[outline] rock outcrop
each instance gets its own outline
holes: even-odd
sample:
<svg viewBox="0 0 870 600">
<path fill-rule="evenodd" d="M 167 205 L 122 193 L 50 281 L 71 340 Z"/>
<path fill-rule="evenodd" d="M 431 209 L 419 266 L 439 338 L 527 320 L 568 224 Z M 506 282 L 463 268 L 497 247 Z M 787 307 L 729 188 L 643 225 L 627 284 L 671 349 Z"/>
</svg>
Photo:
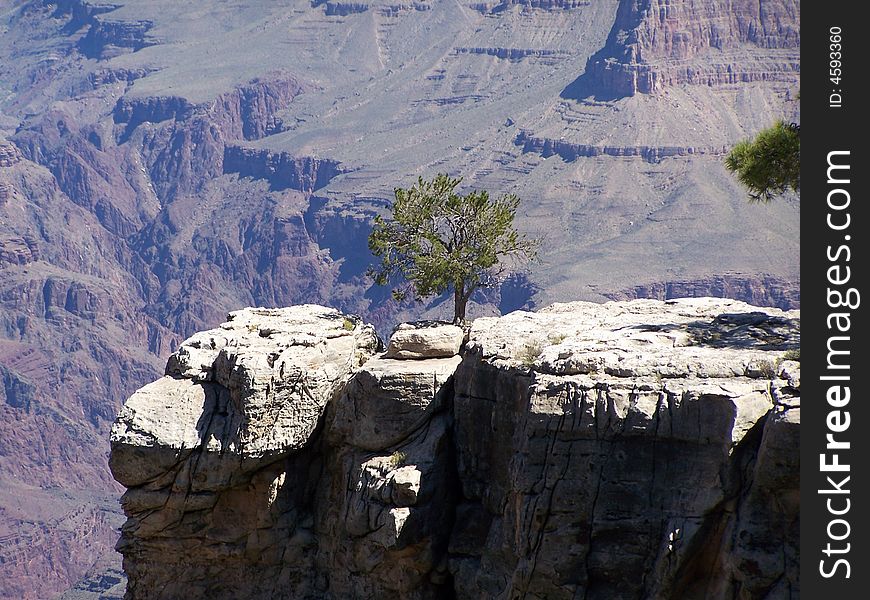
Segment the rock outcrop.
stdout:
<svg viewBox="0 0 870 600">
<path fill-rule="evenodd" d="M 649 163 L 658 163 L 665 158 L 701 155 L 723 156 L 727 153 L 728 149 L 724 147 L 661 146 L 614 146 L 582 144 L 576 144 L 560 140 L 536 137 L 525 131 L 521 131 L 516 137 L 514 142 L 517 146 L 521 146 L 524 153 L 533 152 L 545 157 L 557 155 L 567 161 L 572 161 L 582 157 L 610 156 L 617 157 L 638 157 Z"/>
<path fill-rule="evenodd" d="M 283 309 L 249 309 L 230 314 L 230 320 L 217 329 L 197 334 L 182 344 L 169 360 L 166 376 L 138 391 L 126 402 L 113 429 L 110 466 L 115 477 L 129 489 L 121 500 L 128 517 L 119 546 L 129 579 L 128 594 L 132 598 L 202 596 L 219 589 L 223 597 L 270 597 L 274 590 L 295 589 L 313 567 L 305 551 L 298 557 L 287 551 L 286 540 L 298 540 L 300 552 L 312 538 L 312 525 L 300 520 L 298 504 L 304 500 L 318 463 L 308 461 L 310 442 L 328 403 L 341 393 L 354 370 L 378 349 L 379 342 L 373 329 L 333 310 L 312 305 Z"/>
<path fill-rule="evenodd" d="M 156 41 L 149 38 L 148 34 L 154 25 L 150 20 L 127 21 L 115 21 L 96 18 L 85 36 L 80 42 L 79 47 L 80 51 L 89 58 L 108 59 L 125 53 L 138 51 L 145 47 L 155 45 Z"/>
<path fill-rule="evenodd" d="M 310 192 L 325 185 L 330 180 L 341 173 L 342 169 L 337 161 L 307 157 L 296 157 L 284 152 L 275 153 L 233 145 L 225 148 L 223 160 L 224 173 L 238 173 L 240 177 L 249 177 L 268 181 L 272 190 L 292 189 L 305 192 Z"/>
<path fill-rule="evenodd" d="M 754 310 L 739 303 L 705 300 L 555 305 L 537 314 L 513 313 L 501 319 L 479 319 L 474 326 L 464 360 L 457 373 L 454 409 L 458 470 L 464 496 L 449 552 L 459 597 L 500 597 L 586 598 L 733 598 L 737 589 L 748 598 L 796 598 L 798 529 L 795 501 L 798 488 L 796 363 L 783 362 L 783 349 L 798 346 L 796 314 Z M 790 500 L 782 505 L 764 504 L 767 521 L 754 520 L 750 532 L 737 507 L 756 492 L 769 499 L 766 488 L 774 475 L 762 471 L 759 456 L 774 452 L 791 475 L 778 479 L 777 493 Z M 791 454 L 763 445 L 787 431 Z M 743 539 L 754 539 L 765 545 L 747 551 Z M 671 534 L 679 541 L 667 546 Z"/>
<path fill-rule="evenodd" d="M 800 367 L 790 359 L 799 346 L 799 314 L 704 297 L 692 300 L 557 304 L 541 311 L 476 320 L 461 354 L 436 358 L 390 358 L 369 327 L 334 310 L 313 306 L 238 311 L 222 327 L 193 336 L 170 358 L 165 377 L 135 393 L 123 407 L 112 433 L 112 472 L 128 489 L 121 501 L 128 516 L 119 545 L 129 579 L 127 598 L 401 598 L 409 599 L 552 598 L 796 598 L 798 593 L 798 456 Z M 440 327 L 400 329 L 390 346 L 400 347 L 409 332 L 435 333 Z"/>
<path fill-rule="evenodd" d="M 704 2 L 693 0 L 621 0 L 606 46 L 590 58 L 587 64 L 583 91 L 606 97 L 620 97 L 643 93 L 651 93 L 676 84 L 718 85 L 759 81 L 791 81 L 800 70 L 799 3 L 795 0 L 740 1 L 732 3 Z"/>
</svg>

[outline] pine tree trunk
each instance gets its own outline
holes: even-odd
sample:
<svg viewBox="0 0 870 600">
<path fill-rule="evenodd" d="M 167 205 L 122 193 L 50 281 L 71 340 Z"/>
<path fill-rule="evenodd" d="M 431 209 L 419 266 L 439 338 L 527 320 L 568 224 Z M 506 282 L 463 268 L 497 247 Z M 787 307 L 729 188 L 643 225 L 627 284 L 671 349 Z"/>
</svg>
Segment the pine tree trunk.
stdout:
<svg viewBox="0 0 870 600">
<path fill-rule="evenodd" d="M 461 326 L 464 324 L 466 316 L 466 309 L 469 298 L 463 286 L 465 285 L 455 286 L 454 297 L 454 324 Z"/>
</svg>

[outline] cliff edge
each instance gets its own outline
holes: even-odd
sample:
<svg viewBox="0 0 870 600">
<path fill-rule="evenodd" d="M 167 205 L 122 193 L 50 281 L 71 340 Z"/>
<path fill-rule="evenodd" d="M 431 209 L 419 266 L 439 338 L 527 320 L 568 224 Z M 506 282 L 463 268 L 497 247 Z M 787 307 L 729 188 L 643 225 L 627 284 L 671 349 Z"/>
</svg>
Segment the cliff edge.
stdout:
<svg viewBox="0 0 870 600">
<path fill-rule="evenodd" d="M 791 359 L 799 347 L 799 313 L 710 298 L 555 304 L 537 313 L 521 312 L 475 321 L 464 344 L 459 328 L 423 322 L 397 330 L 386 352 L 371 327 L 334 310 L 312 305 L 236 311 L 221 327 L 190 337 L 169 360 L 165 376 L 135 393 L 124 405 L 112 431 L 111 471 L 127 489 L 121 501 L 128 518 L 118 544 L 129 580 L 126 598 L 401 598 L 405 599 L 560 598 L 798 598 L 800 365 Z"/>
</svg>

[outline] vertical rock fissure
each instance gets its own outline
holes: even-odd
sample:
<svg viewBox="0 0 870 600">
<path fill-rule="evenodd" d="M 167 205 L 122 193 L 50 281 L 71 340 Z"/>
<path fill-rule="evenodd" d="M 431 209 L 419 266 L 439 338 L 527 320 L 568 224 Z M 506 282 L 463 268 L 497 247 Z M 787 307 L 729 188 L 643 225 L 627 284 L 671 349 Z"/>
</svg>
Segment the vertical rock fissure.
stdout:
<svg viewBox="0 0 870 600">
<path fill-rule="evenodd" d="M 457 600 L 458 596 L 455 579 L 449 568 L 449 544 L 456 527 L 458 506 L 463 499 L 461 479 L 459 473 L 457 438 L 455 423 L 454 405 L 456 393 L 456 376 L 454 373 L 449 380 L 450 389 L 444 400 L 443 412 L 447 419 L 447 461 L 445 477 L 446 481 L 446 496 L 449 500 L 447 507 L 447 533 L 441 559 L 445 562 L 445 568 L 447 580 L 443 588 L 443 597 L 437 600 Z"/>
<path fill-rule="evenodd" d="M 733 574 L 727 572 L 724 558 L 733 551 L 737 533 L 734 528 L 741 520 L 741 504 L 750 490 L 753 478 L 752 469 L 763 439 L 763 434 L 771 412 L 767 412 L 752 427 L 735 447 L 726 466 L 726 481 L 723 486 L 724 498 L 704 514 L 697 533 L 693 536 L 692 547 L 686 549 L 687 560 L 679 565 L 673 577 L 672 591 L 669 598 L 675 600 L 698 597 L 698 583 L 704 589 L 702 598 L 713 597 L 717 587 L 725 580 L 733 587 L 734 598 L 740 597 L 741 582 L 734 579 Z"/>
<path fill-rule="evenodd" d="M 547 498 L 545 510 L 540 522 L 537 538 L 531 551 L 531 566 L 527 575 L 524 592 L 528 591 L 535 574 L 539 555 L 544 539 L 547 526 L 551 514 L 554 499 L 558 485 L 564 478 L 571 464 L 573 445 L 569 442 L 567 446 L 567 453 L 561 473 L 556 478 L 551 487 Z M 547 468 L 544 473 L 544 486 L 546 490 L 549 471 L 549 457 L 553 456 L 558 436 L 563 430 L 567 412 L 563 407 L 563 412 L 558 421 L 556 427 L 553 431 L 553 438 L 552 443 L 547 453 Z M 576 408 L 576 399 L 574 395 L 572 386 L 568 385 L 566 389 L 566 405 L 572 405 Z"/>
<path fill-rule="evenodd" d="M 647 500 L 648 506 L 652 507 L 656 487 L 657 451 L 660 421 L 660 413 L 662 409 L 664 394 L 659 391 L 653 419 L 651 450 L 650 483 L 648 487 Z M 657 532 L 656 536 L 651 535 L 646 548 L 650 563 L 655 563 L 655 548 L 657 540 L 661 540 L 666 533 L 666 520 L 660 512 L 657 525 L 650 524 L 650 530 Z M 641 589 L 647 590 L 647 582 L 652 569 L 648 567 L 643 570 L 641 581 Z M 640 391 L 635 387 L 633 391 L 633 405 L 636 406 Z"/>
<path fill-rule="evenodd" d="M 661 425 L 661 413 L 664 408 L 664 404 L 668 397 L 663 389 L 659 394 L 657 401 L 655 414 L 653 418 L 653 424 L 651 460 L 651 471 L 650 484 L 648 488 L 648 505 L 653 506 L 654 495 L 656 484 L 657 453 L 659 438 L 659 429 Z M 669 419 L 669 423 L 672 424 L 672 419 Z"/>
</svg>

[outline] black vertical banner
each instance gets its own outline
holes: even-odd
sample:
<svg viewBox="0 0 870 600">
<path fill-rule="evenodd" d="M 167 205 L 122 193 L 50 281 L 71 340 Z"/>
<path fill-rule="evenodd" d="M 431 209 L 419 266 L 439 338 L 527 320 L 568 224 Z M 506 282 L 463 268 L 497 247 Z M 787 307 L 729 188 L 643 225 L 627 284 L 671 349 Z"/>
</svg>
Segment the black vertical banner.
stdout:
<svg viewBox="0 0 870 600">
<path fill-rule="evenodd" d="M 867 237 L 870 232 L 867 187 L 870 171 L 866 125 L 870 101 L 867 91 L 868 32 L 861 2 L 804 2 L 801 18 L 801 306 L 802 310 L 801 377 L 801 597 L 808 599 L 870 599 L 870 533 L 867 514 L 870 509 L 870 408 L 862 374 L 868 363 L 866 314 L 870 297 L 866 284 L 868 264 Z"/>
</svg>

